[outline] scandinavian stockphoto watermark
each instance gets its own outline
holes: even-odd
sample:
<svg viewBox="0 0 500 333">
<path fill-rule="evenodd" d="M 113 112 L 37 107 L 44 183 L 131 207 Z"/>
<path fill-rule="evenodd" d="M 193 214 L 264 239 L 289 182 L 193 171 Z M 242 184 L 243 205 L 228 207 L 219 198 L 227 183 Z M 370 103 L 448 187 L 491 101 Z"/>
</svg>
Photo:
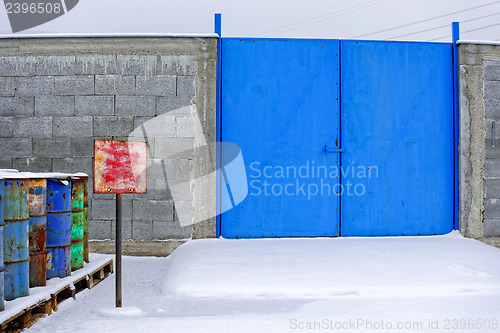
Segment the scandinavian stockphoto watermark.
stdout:
<svg viewBox="0 0 500 333">
<path fill-rule="evenodd" d="M 378 178 L 379 174 L 378 167 L 374 166 L 355 165 L 353 162 L 349 164 L 341 166 L 333 165 L 322 165 L 308 160 L 299 165 L 266 165 L 258 161 L 254 162 L 249 165 L 249 194 L 252 196 L 303 196 L 310 200 L 314 197 L 321 196 L 364 196 L 367 192 L 366 184 L 369 179 Z"/>
<path fill-rule="evenodd" d="M 8 16 L 13 33 L 19 32 L 25 30 L 38 26 L 53 20 L 65 14 L 74 8 L 78 4 L 79 0 L 4 0 L 5 9 Z"/>
</svg>

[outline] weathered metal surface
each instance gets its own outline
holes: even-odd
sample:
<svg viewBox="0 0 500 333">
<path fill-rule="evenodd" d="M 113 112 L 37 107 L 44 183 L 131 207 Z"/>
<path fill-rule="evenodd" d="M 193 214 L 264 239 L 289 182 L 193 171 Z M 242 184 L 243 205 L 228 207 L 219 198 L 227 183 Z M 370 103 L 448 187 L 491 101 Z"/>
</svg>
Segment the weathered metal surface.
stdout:
<svg viewBox="0 0 500 333">
<path fill-rule="evenodd" d="M 71 249 L 71 269 L 72 271 L 83 268 L 83 261 L 84 249 L 83 245 L 85 212 L 84 208 L 85 200 L 85 178 L 75 177 L 72 181 L 72 216 L 71 239 L 72 248 Z"/>
<path fill-rule="evenodd" d="M 84 225 L 85 213 L 82 209 L 82 211 L 72 212 L 72 216 L 71 218 L 72 222 L 71 231 L 71 247 L 72 245 L 71 254 L 71 268 L 73 271 L 78 269 L 83 268 L 83 253 L 84 249 L 83 247 L 84 229 Z"/>
<path fill-rule="evenodd" d="M 122 141 L 110 140 L 95 140 L 94 165 L 94 193 L 146 193 L 147 146 L 145 142 Z"/>
<path fill-rule="evenodd" d="M 47 179 L 47 212 L 71 212 L 71 184 L 70 180 L 65 180 Z"/>
<path fill-rule="evenodd" d="M 46 210 L 46 193 L 47 183 L 46 179 L 30 179 L 29 184 L 29 213 L 30 217 L 37 216 L 45 216 L 47 211 Z"/>
<path fill-rule="evenodd" d="M 4 311 L 4 274 L 5 270 L 4 261 L 4 246 L 3 242 L 4 226 L 5 224 L 4 219 L 4 215 L 3 192 L 3 184 L 4 180 L 0 177 L 0 311 Z"/>
<path fill-rule="evenodd" d="M 42 286 L 46 285 L 46 252 L 44 253 L 30 253 L 29 272 L 29 279 L 30 287 Z"/>
<path fill-rule="evenodd" d="M 236 204 L 238 196 L 245 195 L 246 178 L 225 165 L 237 156 L 230 146 L 220 145 L 223 152 L 219 167 L 226 174 L 219 178 L 222 183 L 225 178 L 230 191 L 223 184 L 219 190 L 221 203 L 228 202 L 230 209 L 222 215 L 222 236 L 230 238 L 243 237 L 334 236 L 339 232 L 339 199 L 335 192 L 338 188 L 339 178 L 334 176 L 323 179 L 311 175 L 311 166 L 331 170 L 339 167 L 339 154 L 325 154 L 324 147 L 341 148 L 338 141 L 339 125 L 339 40 L 283 40 L 223 38 L 222 81 L 222 141 L 237 144 L 241 149 L 248 176 L 250 194 L 241 203 Z M 303 177 L 285 174 L 275 177 L 275 172 L 280 168 L 299 171 L 307 168 L 309 176 Z"/>
<path fill-rule="evenodd" d="M 7 179 L 3 181 L 4 217 L 5 225 L 3 234 L 4 261 L 5 265 L 4 282 L 4 292 L 6 301 L 29 295 L 29 207 L 28 203 L 29 179 Z"/>
<path fill-rule="evenodd" d="M 85 197 L 84 199 L 85 193 L 85 181 L 83 178 L 75 177 L 72 181 L 71 207 L 72 211 L 75 212 L 83 211 L 84 207 Z"/>
<path fill-rule="evenodd" d="M 7 221 L 20 220 L 24 220 L 29 219 L 29 206 L 28 201 L 29 179 L 5 179 L 3 183 L 4 183 L 4 219 Z"/>
<path fill-rule="evenodd" d="M 342 120 L 341 129 L 342 143 L 346 150 L 343 156 L 344 166 L 354 165 L 356 172 L 345 172 L 342 178 L 344 184 L 363 184 L 363 195 L 342 195 L 341 236 L 429 235 L 449 233 L 453 228 L 454 169 L 453 140 L 453 91 L 452 44 L 443 43 L 357 41 L 341 41 L 341 58 L 342 69 L 341 82 Z M 371 168 L 371 176 L 357 172 L 361 168 Z"/>
<path fill-rule="evenodd" d="M 47 249 L 47 278 L 58 277 L 64 277 L 70 275 L 71 271 L 71 182 L 51 179 L 50 178 L 47 182 L 47 237 L 46 241 Z"/>
<path fill-rule="evenodd" d="M 65 277 L 71 275 L 71 245 L 60 247 L 48 247 L 47 252 L 47 278 L 49 279 L 53 277 Z"/>
<path fill-rule="evenodd" d="M 85 214 L 84 223 L 84 252 L 83 256 L 85 262 L 89 263 L 89 241 L 88 243 L 89 238 L 88 219 L 89 221 L 88 210 L 89 205 L 88 200 L 88 177 L 83 177 L 85 185 L 84 190 L 84 210 Z"/>
<path fill-rule="evenodd" d="M 89 232 L 88 223 L 89 219 L 88 212 L 88 207 L 85 207 L 84 210 L 85 215 L 84 222 L 84 241 L 83 239 L 84 245 L 84 252 L 83 257 L 84 255 L 84 261 L 87 263 L 89 263 Z"/>
<path fill-rule="evenodd" d="M 30 179 L 29 194 L 29 210 L 30 214 L 29 233 L 29 248 L 30 254 L 29 279 L 30 287 L 42 286 L 46 286 L 46 222 L 47 216 L 46 205 L 47 183 L 46 179 Z"/>
<path fill-rule="evenodd" d="M 74 271 L 80 269 L 84 267 L 84 263 L 83 254 L 84 250 L 83 243 L 83 237 L 82 239 L 76 240 L 72 240 L 71 249 L 71 270 Z"/>
</svg>

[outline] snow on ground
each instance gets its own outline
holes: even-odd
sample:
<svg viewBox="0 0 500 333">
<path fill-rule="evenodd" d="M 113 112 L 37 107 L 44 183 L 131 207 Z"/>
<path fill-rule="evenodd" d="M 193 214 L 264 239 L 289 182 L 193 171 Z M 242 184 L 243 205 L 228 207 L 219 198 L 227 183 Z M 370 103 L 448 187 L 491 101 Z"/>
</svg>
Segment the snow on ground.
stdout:
<svg viewBox="0 0 500 333">
<path fill-rule="evenodd" d="M 124 310 L 114 310 L 114 276 L 108 278 L 93 289 L 78 294 L 77 299 L 63 302 L 57 312 L 40 320 L 27 332 L 310 332 L 314 331 L 369 332 L 391 331 L 398 332 L 500 332 L 500 250 L 470 239 L 465 239 L 455 232 L 444 236 L 422 237 L 283 239 L 239 240 L 213 239 L 190 241 L 178 248 L 169 258 L 124 257 Z"/>
</svg>

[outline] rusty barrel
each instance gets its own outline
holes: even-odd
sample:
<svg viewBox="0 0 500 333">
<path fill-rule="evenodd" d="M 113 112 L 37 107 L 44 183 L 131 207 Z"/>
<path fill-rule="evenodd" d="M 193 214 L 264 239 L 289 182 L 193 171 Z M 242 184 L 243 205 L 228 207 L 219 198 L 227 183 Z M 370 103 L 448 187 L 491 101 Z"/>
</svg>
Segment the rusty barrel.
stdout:
<svg viewBox="0 0 500 333">
<path fill-rule="evenodd" d="M 47 218 L 46 203 L 47 179 L 40 179 L 30 178 L 29 189 L 29 212 L 30 216 L 29 231 L 29 248 L 30 254 L 29 277 L 30 287 L 42 286 L 46 286 L 46 224 Z"/>
<path fill-rule="evenodd" d="M 47 252 L 47 259 L 46 263 L 47 269 L 47 279 L 55 277 L 65 277 L 71 275 L 71 181 L 60 179 L 47 179 L 47 194 L 46 198 L 47 216 L 47 236 L 46 240 Z"/>
<path fill-rule="evenodd" d="M 85 180 L 80 177 L 73 177 L 72 182 L 71 207 L 72 212 L 71 215 L 71 270 L 73 271 L 84 267 L 84 225 L 85 215 L 84 204 Z"/>
<path fill-rule="evenodd" d="M 3 198 L 3 183 L 4 179 L 0 177 L 0 185 L 1 183 L 0 190 L 0 311 L 4 311 L 4 275 L 5 269 L 4 265 L 3 242 L 3 236 L 5 223 L 4 222 L 4 214 L 3 209 L 4 211 Z"/>
<path fill-rule="evenodd" d="M 84 248 L 84 261 L 89 264 L 89 227 L 88 229 L 89 220 L 88 207 L 89 209 L 88 196 L 88 176 L 85 177 L 81 177 L 83 178 L 85 183 L 84 192 L 84 210 L 85 214 L 84 221 L 84 244 L 83 242 Z"/>
<path fill-rule="evenodd" d="M 29 184 L 29 178 L 14 173 L 11 175 L 6 176 L 3 182 L 4 214 L 5 227 L 4 228 L 4 261 L 6 269 L 4 275 L 4 286 L 5 300 L 10 300 L 29 295 L 29 206 L 28 202 Z"/>
</svg>

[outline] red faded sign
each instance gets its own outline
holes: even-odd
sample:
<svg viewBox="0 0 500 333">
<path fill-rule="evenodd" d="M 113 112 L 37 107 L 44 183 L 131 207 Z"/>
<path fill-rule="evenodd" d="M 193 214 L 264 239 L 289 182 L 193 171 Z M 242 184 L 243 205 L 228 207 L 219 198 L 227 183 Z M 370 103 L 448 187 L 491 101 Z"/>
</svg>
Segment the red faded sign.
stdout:
<svg viewBox="0 0 500 333">
<path fill-rule="evenodd" d="M 145 142 L 106 140 L 95 140 L 94 147 L 94 193 L 146 193 L 147 146 Z"/>
</svg>

